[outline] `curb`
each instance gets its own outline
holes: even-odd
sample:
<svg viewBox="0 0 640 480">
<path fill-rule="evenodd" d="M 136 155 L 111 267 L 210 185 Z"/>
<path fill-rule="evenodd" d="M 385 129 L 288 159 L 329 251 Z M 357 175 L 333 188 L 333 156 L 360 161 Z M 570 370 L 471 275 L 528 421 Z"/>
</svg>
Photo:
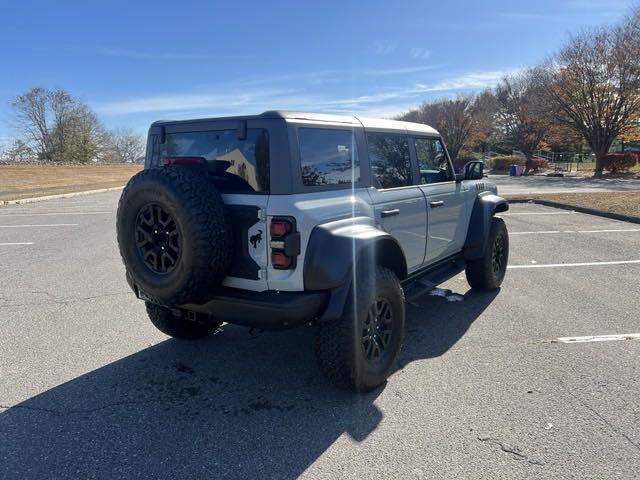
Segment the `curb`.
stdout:
<svg viewBox="0 0 640 480">
<path fill-rule="evenodd" d="M 551 207 L 564 209 L 597 216 L 639 224 L 640 224 L 640 217 L 632 216 L 599 210 L 552 201 L 539 199 L 535 199 L 519 198 L 521 199 L 506 200 L 510 203 L 533 203 Z"/>
<path fill-rule="evenodd" d="M 71 192 L 61 194 L 57 194 L 39 197 L 35 197 L 15 200 L 0 200 L 0 205 L 12 205 L 33 203 L 43 201 L 55 199 L 66 198 L 86 195 L 120 190 L 124 188 L 124 186 L 117 186 L 119 187 L 114 187 L 92 190 L 87 191 Z"/>
</svg>

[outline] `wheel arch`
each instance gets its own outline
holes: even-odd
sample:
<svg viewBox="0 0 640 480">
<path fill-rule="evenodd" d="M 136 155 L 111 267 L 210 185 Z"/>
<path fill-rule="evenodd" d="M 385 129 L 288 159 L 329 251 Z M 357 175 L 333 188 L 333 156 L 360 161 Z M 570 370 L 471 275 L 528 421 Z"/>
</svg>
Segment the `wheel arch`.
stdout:
<svg viewBox="0 0 640 480">
<path fill-rule="evenodd" d="M 312 230 L 305 255 L 303 276 L 304 280 L 305 290 L 331 290 L 342 286 L 350 281 L 353 265 L 360 267 L 370 262 L 389 269 L 401 280 L 407 276 L 407 267 L 404 253 L 400 245 L 392 236 L 376 227 L 372 219 L 368 217 L 356 217 L 327 223 L 317 226 Z"/>
<path fill-rule="evenodd" d="M 465 259 L 469 260 L 481 258 L 484 256 L 491 226 L 491 220 L 496 213 L 501 213 L 509 210 L 509 205 L 507 200 L 490 192 L 483 192 L 477 196 L 473 206 L 470 218 L 468 230 L 463 250 Z"/>
</svg>

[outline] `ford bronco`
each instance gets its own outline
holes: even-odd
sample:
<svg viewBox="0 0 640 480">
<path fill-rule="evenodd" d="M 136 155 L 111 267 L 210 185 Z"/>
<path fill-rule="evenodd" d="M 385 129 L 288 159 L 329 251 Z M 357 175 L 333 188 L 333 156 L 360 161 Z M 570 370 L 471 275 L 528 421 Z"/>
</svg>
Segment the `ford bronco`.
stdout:
<svg viewBox="0 0 640 480">
<path fill-rule="evenodd" d="M 403 341 L 405 321 L 405 296 L 421 295 L 465 269 L 468 282 L 476 290 L 498 289 L 506 272 L 509 241 L 504 221 L 494 215 L 509 209 L 506 201 L 497 195 L 496 186 L 484 179 L 482 162 L 470 162 L 457 174 L 438 131 L 422 124 L 347 116 L 272 111 L 253 116 L 156 122 L 150 126 L 144 170 L 134 176 L 123 191 L 117 213 L 117 237 L 129 285 L 146 306 L 151 322 L 166 335 L 191 340 L 213 334 L 223 322 L 270 330 L 313 324 L 317 327 L 316 351 L 321 370 L 332 382 L 364 392 L 384 382 L 393 371 Z"/>
</svg>

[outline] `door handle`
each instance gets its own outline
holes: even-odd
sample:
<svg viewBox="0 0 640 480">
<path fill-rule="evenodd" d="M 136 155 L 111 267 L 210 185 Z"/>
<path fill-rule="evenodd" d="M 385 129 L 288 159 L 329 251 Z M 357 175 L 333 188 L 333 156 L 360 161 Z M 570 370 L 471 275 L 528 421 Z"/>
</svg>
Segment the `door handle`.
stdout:
<svg viewBox="0 0 640 480">
<path fill-rule="evenodd" d="M 430 208 L 435 208 L 440 207 L 444 205 L 444 201 L 434 201 L 430 202 Z"/>
<path fill-rule="evenodd" d="M 381 213 L 381 217 L 384 218 L 388 217 L 395 216 L 399 215 L 400 211 L 399 209 L 393 209 L 389 210 L 382 210 Z"/>
</svg>

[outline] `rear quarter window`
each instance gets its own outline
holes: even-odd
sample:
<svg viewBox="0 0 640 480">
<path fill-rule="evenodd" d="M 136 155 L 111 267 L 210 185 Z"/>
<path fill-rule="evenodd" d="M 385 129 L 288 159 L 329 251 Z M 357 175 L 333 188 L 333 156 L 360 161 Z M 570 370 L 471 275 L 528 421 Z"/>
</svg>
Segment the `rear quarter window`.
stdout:
<svg viewBox="0 0 640 480">
<path fill-rule="evenodd" d="M 302 182 L 304 186 L 343 185 L 346 187 L 358 182 L 360 178 L 360 169 L 358 159 L 354 132 L 350 129 L 300 128 L 298 134 L 301 164 Z"/>
<path fill-rule="evenodd" d="M 163 158 L 188 157 L 199 157 L 203 158 L 218 187 L 222 191 L 228 193 L 269 192 L 269 137 L 266 129 L 248 129 L 246 139 L 238 139 L 237 130 L 223 130 L 171 133 L 167 134 L 165 143 L 160 146 L 160 163 Z"/>
</svg>

